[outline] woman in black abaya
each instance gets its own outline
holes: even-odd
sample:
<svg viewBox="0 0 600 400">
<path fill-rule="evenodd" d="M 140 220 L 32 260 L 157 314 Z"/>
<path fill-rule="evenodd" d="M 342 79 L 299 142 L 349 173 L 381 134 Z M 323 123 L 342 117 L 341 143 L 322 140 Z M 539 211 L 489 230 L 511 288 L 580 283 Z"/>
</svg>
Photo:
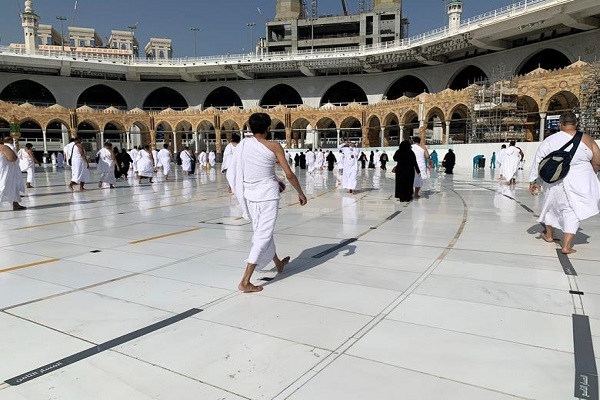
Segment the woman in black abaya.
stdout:
<svg viewBox="0 0 600 400">
<path fill-rule="evenodd" d="M 395 197 L 402 201 L 411 201 L 413 198 L 413 194 L 415 173 L 420 174 L 420 170 L 414 153 L 412 150 L 410 141 L 404 140 L 406 141 L 401 142 L 399 148 L 393 156 L 393 160 L 397 162 L 395 169 Z"/>
</svg>

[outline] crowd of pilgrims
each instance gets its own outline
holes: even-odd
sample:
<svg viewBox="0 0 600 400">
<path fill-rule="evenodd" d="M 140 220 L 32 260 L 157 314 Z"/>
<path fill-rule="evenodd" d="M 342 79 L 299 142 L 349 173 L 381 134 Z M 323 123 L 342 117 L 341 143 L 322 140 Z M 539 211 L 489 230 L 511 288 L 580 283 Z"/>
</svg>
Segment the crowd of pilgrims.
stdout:
<svg viewBox="0 0 600 400">
<path fill-rule="evenodd" d="M 64 147 L 63 152 L 51 153 L 51 163 L 58 168 L 70 167 L 72 176 L 68 186 L 73 191 L 78 184 L 81 191 L 85 190 L 84 185 L 91 181 L 89 168 L 91 159 L 96 158 L 99 188 L 114 188 L 117 181 L 133 177 L 140 184 L 146 178 L 150 184 L 159 172 L 167 182 L 171 176 L 173 163 L 180 165 L 184 175 L 193 175 L 198 170 L 208 170 L 216 168 L 217 158 L 213 150 L 196 152 L 187 147 L 174 155 L 167 143 L 159 150 L 152 150 L 149 145 L 137 146 L 128 151 L 124 148 L 120 150 L 108 142 L 91 158 L 86 152 L 79 138 L 74 138 Z M 359 151 L 355 143 L 349 142 L 342 143 L 337 149 L 327 151 L 320 149 L 298 152 L 293 155 L 286 150 L 286 157 L 290 165 L 312 174 L 317 170 L 338 171 L 341 176 L 341 186 L 350 193 L 356 193 L 359 169 L 375 169 L 387 171 L 389 162 L 396 161 L 395 166 L 392 171 L 396 177 L 395 197 L 401 201 L 409 201 L 418 196 L 424 180 L 428 178 L 432 168 L 438 169 L 437 155 L 435 151 L 430 155 L 425 146 L 420 144 L 420 138 L 414 138 L 413 142 L 403 141 L 391 159 L 385 151 L 373 150 L 369 152 Z M 18 142 L 7 136 L 0 152 L 0 201 L 12 203 L 14 211 L 24 209 L 20 204 L 20 194 L 27 188 L 33 188 L 34 170 L 35 165 L 41 165 L 34 155 L 31 144 L 27 144 L 24 149 L 18 149 Z M 234 135 L 223 152 L 221 171 L 226 173 L 228 161 L 241 139 L 238 135 Z M 451 174 L 455 161 L 454 155 L 451 151 L 444 160 L 447 173 Z M 26 187 L 21 174 L 27 172 Z"/>
</svg>

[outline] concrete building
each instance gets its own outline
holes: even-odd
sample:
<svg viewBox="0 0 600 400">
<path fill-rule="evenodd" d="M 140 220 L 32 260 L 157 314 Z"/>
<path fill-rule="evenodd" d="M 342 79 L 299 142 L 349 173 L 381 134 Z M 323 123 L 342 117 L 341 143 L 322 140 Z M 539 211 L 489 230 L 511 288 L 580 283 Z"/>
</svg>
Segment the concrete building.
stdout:
<svg viewBox="0 0 600 400">
<path fill-rule="evenodd" d="M 323 16 L 309 15 L 304 11 L 301 0 L 279 0 L 277 4 L 277 13 L 274 21 L 267 23 L 266 48 L 269 53 L 308 51 L 318 49 L 355 48 L 362 46 L 378 45 L 395 41 L 405 37 L 408 22 L 402 15 L 402 0 L 382 0 L 376 1 L 371 11 L 354 15 Z"/>
<path fill-rule="evenodd" d="M 168 60 L 172 58 L 172 43 L 171 39 L 163 38 L 151 38 L 147 45 L 145 46 L 145 50 L 146 58 L 160 60 Z"/>
</svg>

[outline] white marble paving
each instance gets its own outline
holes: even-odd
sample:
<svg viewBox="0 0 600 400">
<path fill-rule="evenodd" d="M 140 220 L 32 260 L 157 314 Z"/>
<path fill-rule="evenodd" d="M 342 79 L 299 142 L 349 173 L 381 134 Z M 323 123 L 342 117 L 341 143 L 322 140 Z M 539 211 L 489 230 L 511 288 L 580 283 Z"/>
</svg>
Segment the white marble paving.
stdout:
<svg viewBox="0 0 600 400">
<path fill-rule="evenodd" d="M 65 186 L 67 173 L 39 169 L 37 178 L 45 183 L 23 198 L 27 211 L 14 214 L 6 204 L 0 208 L 0 272 L 0 283 L 0 382 L 191 309 L 203 309 L 198 314 L 13 388 L 0 385 L 0 400 L 195 399 L 341 399 L 497 400 L 512 399 L 571 399 L 575 382 L 571 314 L 582 307 L 590 319 L 596 356 L 600 351 L 600 225 L 597 216 L 585 222 L 576 242 L 578 252 L 569 258 L 578 275 L 568 280 L 556 255 L 556 245 L 539 241 L 540 229 L 532 215 L 504 193 L 539 212 L 541 199 L 529 196 L 525 180 L 512 189 L 500 185 L 487 170 L 476 174 L 458 167 L 454 176 L 433 175 L 421 199 L 405 204 L 393 200 L 393 174 L 370 170 L 359 170 L 359 193 L 353 197 L 336 188 L 337 177 L 327 172 L 308 177 L 299 169 L 299 178 L 311 201 L 303 208 L 290 188 L 283 193 L 275 239 L 279 255 L 293 257 L 282 276 L 270 269 L 254 275 L 254 282 L 265 287 L 262 293 L 250 295 L 237 292 L 252 239 L 251 225 L 238 218 L 241 214 L 220 173 L 183 177 L 177 167 L 173 182 L 129 186 L 132 182 L 117 182 L 118 189 L 68 193 Z M 359 238 L 345 247 L 323 255 L 344 239 Z M 582 297 L 569 294 L 571 288 L 586 292 Z"/>
</svg>

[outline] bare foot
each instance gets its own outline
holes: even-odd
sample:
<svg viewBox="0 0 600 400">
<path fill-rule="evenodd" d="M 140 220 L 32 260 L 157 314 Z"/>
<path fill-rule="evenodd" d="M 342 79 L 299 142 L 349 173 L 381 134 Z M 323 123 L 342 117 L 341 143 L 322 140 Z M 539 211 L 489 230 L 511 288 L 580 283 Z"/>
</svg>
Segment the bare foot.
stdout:
<svg viewBox="0 0 600 400">
<path fill-rule="evenodd" d="M 259 292 L 263 290 L 263 287 L 254 285 L 249 283 L 250 284 L 245 285 L 241 283 L 238 285 L 238 289 L 243 292 L 246 293 L 250 293 Z"/>
<path fill-rule="evenodd" d="M 74 188 L 72 184 L 69 184 L 68 186 L 69 190 L 74 191 Z"/>
<path fill-rule="evenodd" d="M 82 188 L 81 187 L 80 192 L 85 192 L 88 190 L 84 188 Z"/>
<path fill-rule="evenodd" d="M 541 238 L 545 241 L 549 243 L 553 243 L 557 240 L 552 237 L 547 237 L 546 235 L 542 235 Z"/>
<path fill-rule="evenodd" d="M 290 257 L 288 256 L 279 261 L 281 262 L 276 264 L 277 273 L 280 274 L 282 273 L 285 266 L 285 265 L 289 264 L 290 260 Z"/>
<path fill-rule="evenodd" d="M 563 248 L 561 251 L 562 254 L 573 254 L 577 252 L 577 251 L 571 248 L 572 249 L 567 249 Z"/>
</svg>

